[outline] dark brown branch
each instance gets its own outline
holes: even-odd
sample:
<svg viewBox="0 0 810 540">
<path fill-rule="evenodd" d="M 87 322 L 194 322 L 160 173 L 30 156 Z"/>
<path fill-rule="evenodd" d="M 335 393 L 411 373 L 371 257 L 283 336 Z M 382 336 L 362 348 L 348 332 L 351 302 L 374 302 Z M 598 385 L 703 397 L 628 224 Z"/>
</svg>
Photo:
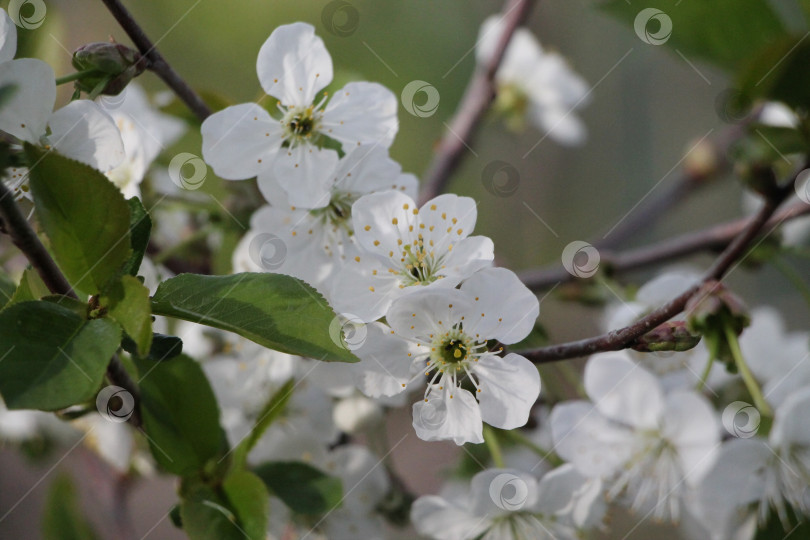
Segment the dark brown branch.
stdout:
<svg viewBox="0 0 810 540">
<path fill-rule="evenodd" d="M 621 274 L 668 262 L 704 251 L 719 251 L 726 248 L 729 244 L 750 222 L 750 218 L 743 218 L 717 225 L 707 229 L 672 238 L 647 246 L 622 252 L 600 251 L 600 266 L 611 275 Z M 536 291 L 549 289 L 555 285 L 573 281 L 577 278 L 558 265 L 523 272 L 518 275 L 526 286 Z M 776 213 L 768 222 L 764 228 L 769 229 L 796 218 L 810 214 L 810 205 L 798 201 Z"/>
<path fill-rule="evenodd" d="M 443 192 L 453 172 L 461 162 L 467 147 L 472 140 L 477 127 L 496 95 L 495 76 L 514 32 L 526 19 L 533 4 L 533 0 L 507 0 L 503 10 L 503 30 L 494 53 L 485 66 L 477 66 L 469 82 L 460 104 L 448 128 L 439 144 L 433 160 L 423 178 L 424 186 L 421 195 L 422 204 Z"/>
<path fill-rule="evenodd" d="M 699 290 L 701 285 L 712 280 L 719 280 L 740 260 L 746 255 L 748 247 L 767 225 L 780 203 L 792 193 L 794 178 L 788 185 L 777 191 L 772 198 L 768 199 L 758 213 L 750 219 L 744 228 L 730 243 L 704 275 L 702 281 L 681 294 L 668 303 L 645 316 L 632 325 L 598 336 L 572 342 L 518 352 L 535 363 L 544 363 L 590 355 L 599 352 L 622 350 L 629 347 L 639 337 L 683 311 L 690 298 Z"/>
<path fill-rule="evenodd" d="M 201 121 L 206 119 L 212 112 L 201 98 L 173 69 L 163 57 L 132 16 L 119 0 L 101 0 L 106 6 L 130 38 L 141 54 L 148 61 L 149 69 L 158 75 L 175 93 Z"/>
</svg>

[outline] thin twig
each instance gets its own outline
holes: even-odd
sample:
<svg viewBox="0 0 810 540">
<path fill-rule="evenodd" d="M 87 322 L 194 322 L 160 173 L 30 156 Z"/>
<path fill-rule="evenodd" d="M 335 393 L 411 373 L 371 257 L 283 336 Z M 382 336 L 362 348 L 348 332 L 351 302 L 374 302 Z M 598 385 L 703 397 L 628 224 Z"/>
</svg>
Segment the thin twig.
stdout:
<svg viewBox="0 0 810 540">
<path fill-rule="evenodd" d="M 473 139 L 478 124 L 496 96 L 495 75 L 501 63 L 508 45 L 516 29 L 525 21 L 534 2 L 533 0 L 507 0 L 502 13 L 503 21 L 503 30 L 494 53 L 485 66 L 477 66 L 469 82 L 456 113 L 439 144 L 433 160 L 423 178 L 424 186 L 421 195 L 422 203 L 442 193 L 453 172 L 459 165 L 465 153 L 465 149 Z"/>
<path fill-rule="evenodd" d="M 117 21 L 128 35 L 143 57 L 147 59 L 149 65 L 149 69 L 158 75 L 175 93 L 201 121 L 211 115 L 212 111 L 201 98 L 173 69 L 163 57 L 152 42 L 134 19 L 129 11 L 123 6 L 119 0 L 102 0 Z"/>
<path fill-rule="evenodd" d="M 590 355 L 599 352 L 622 350 L 630 346 L 638 338 L 683 311 L 690 298 L 695 295 L 702 285 L 713 280 L 719 280 L 740 260 L 747 254 L 747 248 L 769 222 L 780 203 L 793 192 L 795 177 L 789 184 L 775 192 L 773 197 L 767 200 L 757 214 L 748 220 L 747 225 L 731 242 L 706 272 L 701 281 L 666 304 L 650 313 L 631 325 L 602 335 L 572 342 L 517 352 L 535 363 L 544 363 Z"/>
<path fill-rule="evenodd" d="M 623 252 L 599 251 L 601 268 L 611 275 L 621 274 L 661 264 L 704 251 L 719 251 L 726 248 L 729 244 L 750 222 L 750 218 L 741 218 L 702 230 L 667 239 L 651 245 Z M 546 290 L 557 285 L 578 279 L 558 264 L 544 268 L 529 270 L 518 274 L 525 285 L 535 291 Z M 798 201 L 776 213 L 764 227 L 769 229 L 785 222 L 810 214 L 810 205 Z"/>
</svg>

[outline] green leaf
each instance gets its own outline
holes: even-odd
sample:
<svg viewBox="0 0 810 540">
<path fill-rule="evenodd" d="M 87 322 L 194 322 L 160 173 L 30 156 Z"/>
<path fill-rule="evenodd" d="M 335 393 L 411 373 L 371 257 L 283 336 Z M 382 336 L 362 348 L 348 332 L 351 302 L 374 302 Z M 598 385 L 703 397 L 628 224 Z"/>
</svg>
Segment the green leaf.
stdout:
<svg viewBox="0 0 810 540">
<path fill-rule="evenodd" d="M 180 507 L 180 515 L 183 528 L 190 540 L 245 540 L 246 537 L 237 523 L 237 517 L 231 509 L 227 507 L 227 502 L 210 488 L 200 487 L 188 498 L 183 500 Z"/>
<path fill-rule="evenodd" d="M 222 485 L 222 489 L 228 501 L 229 505 L 235 513 L 241 529 L 247 538 L 254 540 L 264 540 L 267 535 L 267 529 L 269 494 L 265 485 L 256 475 L 247 471 L 241 470 L 232 473 L 226 477 Z"/>
<path fill-rule="evenodd" d="M 158 333 L 153 333 L 151 346 L 148 355 L 142 358 L 153 361 L 164 361 L 175 357 L 181 354 L 183 349 L 183 342 L 179 337 L 166 335 Z M 122 340 L 122 348 L 132 355 L 142 357 L 138 354 L 136 343 L 126 336 Z"/>
<path fill-rule="evenodd" d="M 785 540 L 788 538 L 794 538 L 801 539 L 810 538 L 810 521 L 792 508 L 787 506 L 786 511 L 786 517 L 789 524 L 787 527 L 783 524 L 776 512 L 772 508 L 765 524 L 760 527 L 756 532 L 753 540 Z"/>
<path fill-rule="evenodd" d="M 76 491 L 71 480 L 67 475 L 61 474 L 55 478 L 50 487 L 43 513 L 43 539 L 48 540 L 93 540 L 99 538 L 89 523 L 82 514 Z"/>
<path fill-rule="evenodd" d="M 135 358 L 135 363 L 140 373 L 141 411 L 145 428 L 153 455 L 158 463 L 169 472 L 182 476 L 191 474 L 203 468 L 208 461 L 220 457 L 226 445 L 225 437 L 219 423 L 219 409 L 214 395 L 208 381 L 198 363 L 191 359 L 181 355 L 169 362 L 154 362 Z"/>
<path fill-rule="evenodd" d="M 810 70 L 806 69 L 810 61 L 810 42 L 803 36 L 786 36 L 757 53 L 746 65 L 739 79 L 739 87 L 742 93 L 751 100 L 758 98 L 783 102 L 792 107 L 810 107 Z"/>
<path fill-rule="evenodd" d="M 11 300 L 15 292 L 17 287 L 11 279 L 7 276 L 3 274 L 0 274 L 0 309 L 6 306 Z"/>
<path fill-rule="evenodd" d="M 357 362 L 357 358 L 346 349 L 336 344 L 330 336 L 330 327 L 336 315 L 318 292 L 302 281 L 286 275 L 265 273 L 242 273 L 228 276 L 207 276 L 192 274 L 183 274 L 161 283 L 152 300 L 152 313 L 182 319 L 236 333 L 263 346 L 290 354 L 305 356 L 326 361 Z"/>
<path fill-rule="evenodd" d="M 274 494 L 286 504 L 294 512 L 302 514 L 321 514 L 329 511 L 340 504 L 342 496 L 342 488 L 340 479 L 326 474 L 319 470 L 303 462 L 271 462 L 259 466 L 255 472 Z"/>
<path fill-rule="evenodd" d="M 796 129 L 792 128 L 771 126 L 756 124 L 749 127 L 747 133 L 733 144 L 729 151 L 732 158 L 738 162 L 754 164 L 768 164 L 784 162 L 786 156 L 808 152 L 809 147 L 805 137 Z M 793 167 L 788 161 L 784 166 Z"/>
<path fill-rule="evenodd" d="M 0 313 L 0 391 L 9 409 L 25 409 L 58 410 L 92 398 L 101 384 L 110 359 L 117 349 L 121 338 L 120 328 L 108 319 L 85 320 L 70 309 L 51 302 L 32 301 L 16 304 Z"/>
<path fill-rule="evenodd" d="M 126 201 L 130 210 L 130 222 L 129 227 L 132 252 L 129 258 L 123 268 L 123 272 L 133 276 L 137 275 L 149 242 L 152 226 L 151 218 L 142 203 L 138 198 L 134 197 Z"/>
<path fill-rule="evenodd" d="M 23 273 L 20 282 L 6 307 L 22 302 L 36 300 L 51 294 L 49 289 L 44 283 L 36 271 L 32 268 L 26 268 Z"/>
<path fill-rule="evenodd" d="M 667 47 L 677 51 L 690 60 L 701 59 L 727 69 L 735 71 L 747 60 L 774 41 L 786 34 L 781 22 L 770 6 L 768 0 L 705 0 L 686 2 L 675 0 L 644 0 L 630 3 L 625 0 L 609 0 L 600 5 L 601 9 L 621 20 L 645 36 L 649 34 L 654 39 L 661 29 L 662 19 L 671 21 L 671 33 L 668 38 L 661 34 L 660 39 L 665 41 Z M 647 8 L 654 8 L 664 12 L 663 17 L 651 19 L 640 12 Z M 639 46 L 647 46 L 643 41 L 639 41 Z"/>
<path fill-rule="evenodd" d="M 53 152 L 45 152 L 31 144 L 25 144 L 25 151 L 31 164 L 29 178 L 38 218 L 50 242 L 50 249 L 58 265 L 74 288 L 87 294 L 97 294 L 119 271 L 131 253 L 129 228 L 130 210 L 120 191 L 99 171 Z"/>
<path fill-rule="evenodd" d="M 289 400 L 292 396 L 295 385 L 294 379 L 290 379 L 277 391 L 272 395 L 263 408 L 255 425 L 247 437 L 240 442 L 234 451 L 234 467 L 243 467 L 247 456 L 269 426 L 283 413 Z"/>
<path fill-rule="evenodd" d="M 152 324 L 149 294 L 149 290 L 136 278 L 130 275 L 124 275 L 121 279 L 107 287 L 106 294 L 100 298 L 100 304 L 107 309 L 107 315 L 119 324 L 130 338 L 136 343 L 138 354 L 143 357 L 149 353 L 152 341 Z"/>
</svg>

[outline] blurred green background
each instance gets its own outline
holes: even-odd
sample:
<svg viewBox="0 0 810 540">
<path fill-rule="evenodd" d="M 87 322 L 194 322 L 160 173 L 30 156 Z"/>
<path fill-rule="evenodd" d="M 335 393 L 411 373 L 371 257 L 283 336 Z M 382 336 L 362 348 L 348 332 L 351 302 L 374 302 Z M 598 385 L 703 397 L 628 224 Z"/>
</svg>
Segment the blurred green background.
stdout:
<svg viewBox="0 0 810 540">
<path fill-rule="evenodd" d="M 558 262 L 563 248 L 573 240 L 597 241 L 639 202 L 677 179 L 684 152 L 703 136 L 715 137 L 730 127 L 717 114 L 715 100 L 730 85 L 722 72 L 642 41 L 629 29 L 596 10 L 594 1 L 582 0 L 539 1 L 527 24 L 544 46 L 567 56 L 572 67 L 594 87 L 589 106 L 579 113 L 588 127 L 588 143 L 578 148 L 564 148 L 542 133 L 530 127 L 522 134 L 511 133 L 496 119 L 488 115 L 468 154 L 449 185 L 452 191 L 479 201 L 477 233 L 493 238 L 499 264 L 517 270 Z M 358 28 L 346 36 L 335 35 L 322 21 L 326 1 L 210 0 L 143 0 L 124 2 L 172 66 L 197 90 L 218 93 L 235 103 L 257 99 L 262 93 L 254 70 L 258 49 L 276 26 L 299 20 L 313 24 L 332 55 L 338 86 L 353 79 L 382 82 L 398 96 L 407 83 L 421 79 L 438 88 L 441 104 L 434 115 L 420 119 L 399 108 L 400 131 L 390 151 L 406 171 L 421 176 L 430 162 L 436 144 L 454 112 L 475 64 L 474 46 L 481 21 L 502 8 L 498 0 L 351 0 L 359 15 Z M 128 45 L 129 41 L 99 0 L 48 0 L 46 24 L 36 30 L 19 32 L 24 43 L 20 56 L 36 56 L 48 60 L 60 76 L 71 72 L 70 52 L 85 43 L 113 38 Z M 741 187 L 730 177 L 716 180 L 627 243 L 628 248 L 742 215 Z M 807 307 L 797 293 L 772 269 L 764 268 L 755 274 L 736 269 L 728 281 L 753 306 L 766 302 L 783 307 L 792 328 L 807 320 Z M 542 299 L 541 317 L 556 342 L 597 332 L 600 311 L 563 303 L 551 296 Z M 48 468 L 25 470 L 21 479 L 13 480 L 9 469 L 22 470 L 20 459 L 3 451 L 0 481 L 0 508 L 9 508 Z M 24 531 L 34 529 L 45 486 L 39 486 L 0 527 L 0 538 L 29 538 Z M 482 170 L 495 159 L 506 162 L 518 169 L 520 180 L 517 192 L 507 198 L 489 194 L 482 182 Z M 404 446 L 395 463 L 413 477 L 413 486 L 419 493 L 436 489 L 435 467 L 423 468 Z M 155 523 L 174 498 L 165 481 L 159 491 L 138 492 L 139 510 Z M 166 89 L 153 74 L 145 74 L 138 81 L 152 92 Z M 175 533 L 165 518 L 150 537 L 168 538 Z M 182 150 L 200 154 L 198 138 L 188 137 Z M 697 256 L 693 261 L 705 267 L 709 256 Z M 652 274 L 642 273 L 633 275 L 638 281 Z M 644 538 L 639 531 L 629 538 Z"/>
</svg>

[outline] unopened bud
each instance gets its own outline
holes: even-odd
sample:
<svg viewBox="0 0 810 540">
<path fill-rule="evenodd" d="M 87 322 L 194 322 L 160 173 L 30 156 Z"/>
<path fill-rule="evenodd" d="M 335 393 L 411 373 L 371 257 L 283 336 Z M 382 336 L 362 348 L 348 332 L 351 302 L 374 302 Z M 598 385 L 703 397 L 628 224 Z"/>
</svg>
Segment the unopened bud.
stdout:
<svg viewBox="0 0 810 540">
<path fill-rule="evenodd" d="M 640 352 L 651 352 L 674 351 L 680 352 L 689 350 L 693 348 L 699 343 L 701 339 L 700 335 L 694 334 L 688 329 L 685 321 L 670 321 L 662 324 L 637 339 L 632 346 L 633 349 Z"/>
<path fill-rule="evenodd" d="M 147 67 L 146 61 L 137 51 L 117 43 L 98 42 L 85 45 L 77 49 L 73 54 L 72 63 L 75 69 L 80 72 L 89 72 L 76 81 L 77 88 L 88 93 L 95 91 L 99 94 L 116 95 L 121 92 L 132 79 L 142 73 Z M 96 90 L 103 83 L 104 87 L 100 91 Z"/>
<path fill-rule="evenodd" d="M 713 141 L 703 139 L 690 145 L 691 150 L 686 155 L 684 159 L 684 169 L 689 178 L 698 181 L 709 180 L 717 174 L 720 159 L 716 145 Z"/>
<path fill-rule="evenodd" d="M 745 303 L 718 281 L 712 280 L 703 284 L 687 303 L 685 309 L 687 316 L 687 322 L 689 330 L 703 334 L 713 333 L 717 332 L 722 333 L 726 325 L 731 325 L 732 329 L 739 335 L 745 327 L 751 323 Z"/>
</svg>

